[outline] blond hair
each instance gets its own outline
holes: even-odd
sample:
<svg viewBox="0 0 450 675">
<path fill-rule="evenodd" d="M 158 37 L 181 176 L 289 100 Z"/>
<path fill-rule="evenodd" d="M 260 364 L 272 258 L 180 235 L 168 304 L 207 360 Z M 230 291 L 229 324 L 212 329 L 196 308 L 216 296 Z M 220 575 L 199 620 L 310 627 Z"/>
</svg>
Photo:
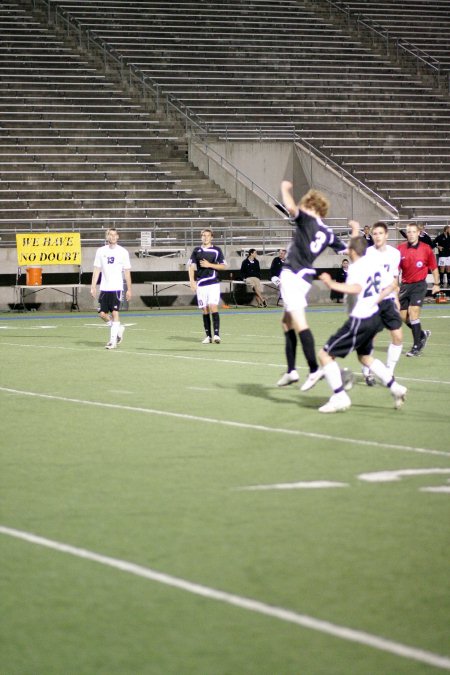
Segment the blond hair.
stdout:
<svg viewBox="0 0 450 675">
<path fill-rule="evenodd" d="M 300 208 L 308 210 L 313 210 L 322 218 L 326 217 L 328 213 L 330 205 L 329 201 L 324 194 L 319 191 L 314 189 L 310 189 L 302 198 L 299 204 Z"/>
</svg>

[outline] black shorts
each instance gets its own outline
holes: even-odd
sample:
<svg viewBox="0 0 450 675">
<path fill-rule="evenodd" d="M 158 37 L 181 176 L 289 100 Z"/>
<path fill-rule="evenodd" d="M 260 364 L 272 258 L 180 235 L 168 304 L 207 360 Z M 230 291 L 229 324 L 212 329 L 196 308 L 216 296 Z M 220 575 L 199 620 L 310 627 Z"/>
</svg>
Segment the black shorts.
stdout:
<svg viewBox="0 0 450 675">
<path fill-rule="evenodd" d="M 373 339 L 377 333 L 383 329 L 383 324 L 380 317 L 379 312 L 368 318 L 361 319 L 350 317 L 336 333 L 329 338 L 323 349 L 331 356 L 343 358 L 352 352 L 356 350 L 357 354 L 363 356 L 370 355 L 373 349 Z"/>
<path fill-rule="evenodd" d="M 402 320 L 399 312 L 397 309 L 394 299 L 385 299 L 379 303 L 379 314 L 382 322 L 384 326 L 389 330 L 396 330 L 402 327 Z"/>
<path fill-rule="evenodd" d="M 108 314 L 114 311 L 119 311 L 122 298 L 122 291 L 101 291 L 99 297 L 99 304 L 98 313 L 102 312 Z"/>
<path fill-rule="evenodd" d="M 422 306 L 424 298 L 426 297 L 427 289 L 427 284 L 426 280 L 417 282 L 401 284 L 399 297 L 401 310 L 406 310 L 410 306 Z"/>
</svg>

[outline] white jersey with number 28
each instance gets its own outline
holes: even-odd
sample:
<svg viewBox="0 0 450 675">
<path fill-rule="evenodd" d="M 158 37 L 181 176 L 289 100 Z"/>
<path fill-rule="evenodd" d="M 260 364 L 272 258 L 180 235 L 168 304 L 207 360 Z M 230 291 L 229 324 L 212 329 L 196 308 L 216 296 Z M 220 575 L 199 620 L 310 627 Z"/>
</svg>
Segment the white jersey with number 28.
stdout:
<svg viewBox="0 0 450 675">
<path fill-rule="evenodd" d="M 382 273 L 379 261 L 375 256 L 363 256 L 349 266 L 346 284 L 358 284 L 362 289 L 358 295 L 350 316 L 357 318 L 367 318 L 378 312 L 378 306 L 377 301 L 381 288 Z"/>
</svg>

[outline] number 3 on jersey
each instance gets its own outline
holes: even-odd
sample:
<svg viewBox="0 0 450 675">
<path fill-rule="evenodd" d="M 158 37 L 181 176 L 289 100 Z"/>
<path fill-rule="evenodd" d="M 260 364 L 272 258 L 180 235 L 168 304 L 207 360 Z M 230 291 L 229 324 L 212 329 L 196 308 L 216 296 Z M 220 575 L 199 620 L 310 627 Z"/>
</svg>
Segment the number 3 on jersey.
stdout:
<svg viewBox="0 0 450 675">
<path fill-rule="evenodd" d="M 313 253 L 317 253 L 321 250 L 325 243 L 327 239 L 326 235 L 324 232 L 318 231 L 316 234 L 315 238 L 310 244 L 310 249 Z"/>
<path fill-rule="evenodd" d="M 380 291 L 381 276 L 380 272 L 376 272 L 372 277 L 368 277 L 366 281 L 366 285 L 363 297 L 368 297 L 372 296 L 374 291 L 378 295 Z"/>
</svg>

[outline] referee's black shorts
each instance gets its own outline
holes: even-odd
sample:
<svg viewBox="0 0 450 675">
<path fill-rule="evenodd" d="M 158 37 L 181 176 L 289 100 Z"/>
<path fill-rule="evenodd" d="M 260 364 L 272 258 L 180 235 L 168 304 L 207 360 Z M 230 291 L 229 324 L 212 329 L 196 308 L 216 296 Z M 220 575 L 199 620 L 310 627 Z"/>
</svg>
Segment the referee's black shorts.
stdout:
<svg viewBox="0 0 450 675">
<path fill-rule="evenodd" d="M 379 303 L 379 312 L 381 320 L 384 326 L 389 330 L 396 330 L 402 327 L 402 320 L 393 298 L 388 298 L 390 299 L 385 299 Z"/>
<path fill-rule="evenodd" d="M 424 300 L 427 292 L 427 284 L 426 280 L 410 283 L 402 283 L 400 289 L 399 298 L 401 310 L 406 310 L 410 306 L 422 306 Z"/>
<path fill-rule="evenodd" d="M 376 334 L 384 328 L 380 316 L 378 312 L 370 317 L 362 319 L 351 317 L 341 326 L 336 333 L 329 338 L 323 349 L 332 357 L 337 357 L 344 358 L 353 351 L 362 356 L 370 355 L 373 349 L 373 340 Z"/>
</svg>

